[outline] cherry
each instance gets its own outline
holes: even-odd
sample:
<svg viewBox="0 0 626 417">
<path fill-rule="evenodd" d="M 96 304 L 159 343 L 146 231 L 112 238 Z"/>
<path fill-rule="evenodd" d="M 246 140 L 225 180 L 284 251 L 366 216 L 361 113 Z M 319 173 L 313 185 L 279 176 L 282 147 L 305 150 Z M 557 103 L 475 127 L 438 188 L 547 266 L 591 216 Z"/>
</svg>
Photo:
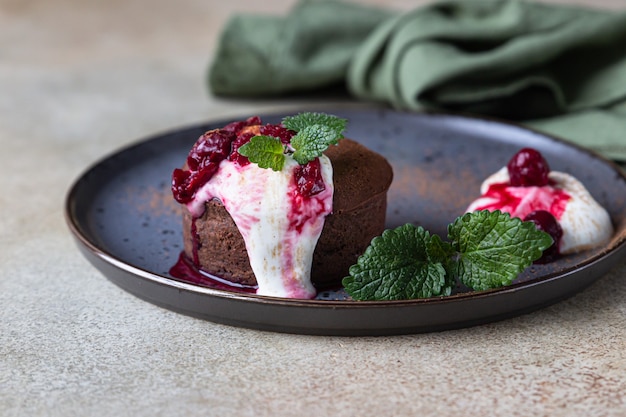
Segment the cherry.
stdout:
<svg viewBox="0 0 626 417">
<path fill-rule="evenodd" d="M 543 186 L 548 184 L 548 175 L 550 171 L 549 165 L 540 152 L 531 148 L 523 148 L 513 156 L 507 165 L 510 181 L 510 185 L 515 186 Z"/>
<path fill-rule="evenodd" d="M 175 200 L 182 204 L 185 204 L 191 201 L 197 190 L 213 176 L 219 167 L 219 163 L 204 161 L 202 169 L 198 171 L 183 170 L 178 168 L 173 171 L 172 178 L 172 190 Z"/>
<path fill-rule="evenodd" d="M 198 139 L 190 151 L 187 158 L 187 162 L 189 169 L 193 171 L 199 170 L 207 163 L 204 161 L 218 162 L 226 158 L 230 152 L 231 147 L 231 143 L 235 138 L 235 134 L 221 129 L 207 131 Z"/>
<path fill-rule="evenodd" d="M 295 168 L 294 176 L 298 190 L 303 197 L 310 197 L 319 193 L 325 190 L 325 185 L 321 173 L 321 165 L 318 157 L 304 165 L 301 165 Z"/>
<path fill-rule="evenodd" d="M 183 204 L 191 200 L 193 196 L 193 192 L 190 192 L 189 186 L 191 174 L 191 171 L 184 170 L 177 168 L 173 171 L 172 178 L 172 192 L 174 197 L 179 203 Z"/>
<path fill-rule="evenodd" d="M 238 121 L 232 122 L 225 126 L 222 130 L 223 130 L 237 134 L 246 126 L 260 125 L 261 121 L 260 117 L 256 116 L 252 116 L 244 121 Z"/>
<path fill-rule="evenodd" d="M 249 132 L 241 134 L 233 141 L 232 146 L 232 150 L 229 156 L 230 160 L 237 163 L 241 166 L 247 166 L 250 162 L 248 158 L 238 153 L 238 149 L 245 144 L 249 142 L 252 137 L 256 135 Z"/>
<path fill-rule="evenodd" d="M 260 134 L 275 137 L 280 139 L 282 144 L 286 145 L 290 143 L 291 139 L 295 134 L 296 132 L 282 127 L 284 126 L 267 124 L 267 125 L 260 127 Z"/>
<path fill-rule="evenodd" d="M 549 212 L 545 210 L 537 210 L 528 214 L 523 220 L 533 222 L 538 230 L 548 233 L 552 238 L 554 243 L 548 248 L 544 252 L 541 258 L 536 263 L 544 263 L 552 261 L 560 255 L 559 247 L 561 238 L 563 234 L 562 228 L 554 216 Z"/>
<path fill-rule="evenodd" d="M 231 151 L 232 142 L 236 139 L 236 133 L 234 131 L 222 129 L 215 129 L 206 132 L 197 140 L 189 152 L 187 159 L 187 170 L 175 169 L 172 174 L 172 182 L 171 187 L 174 198 L 180 203 L 183 204 L 190 202 L 193 198 L 197 190 L 213 176 L 217 170 L 220 162 L 228 157 Z M 228 126 L 234 126 L 234 123 Z"/>
</svg>

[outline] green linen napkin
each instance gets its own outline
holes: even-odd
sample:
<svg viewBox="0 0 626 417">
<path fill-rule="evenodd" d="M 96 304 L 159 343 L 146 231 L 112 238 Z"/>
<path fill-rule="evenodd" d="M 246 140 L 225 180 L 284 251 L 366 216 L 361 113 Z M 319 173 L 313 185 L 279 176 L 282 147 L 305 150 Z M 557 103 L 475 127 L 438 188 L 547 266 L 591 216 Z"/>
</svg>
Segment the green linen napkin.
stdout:
<svg viewBox="0 0 626 417">
<path fill-rule="evenodd" d="M 441 109 L 487 115 L 517 121 L 594 149 L 613 159 L 626 160 L 626 12 L 603 11 L 570 6 L 536 3 L 517 0 L 460 0 L 435 3 L 404 13 L 396 13 L 349 3 L 302 0 L 286 17 L 237 16 L 227 24 L 209 72 L 209 86 L 215 94 L 238 96 L 258 96 L 310 91 L 345 82 L 352 94 L 360 99 L 386 102 L 401 110 Z"/>
<path fill-rule="evenodd" d="M 329 1 L 303 1 L 296 5 L 288 16 L 282 17 L 259 15 L 237 15 L 231 18 L 224 29 L 208 76 L 210 88 L 215 94 L 248 97 L 272 95 L 318 89 L 344 81 L 350 60 L 357 49 L 372 30 L 394 14 L 390 12 L 348 3 Z"/>
</svg>

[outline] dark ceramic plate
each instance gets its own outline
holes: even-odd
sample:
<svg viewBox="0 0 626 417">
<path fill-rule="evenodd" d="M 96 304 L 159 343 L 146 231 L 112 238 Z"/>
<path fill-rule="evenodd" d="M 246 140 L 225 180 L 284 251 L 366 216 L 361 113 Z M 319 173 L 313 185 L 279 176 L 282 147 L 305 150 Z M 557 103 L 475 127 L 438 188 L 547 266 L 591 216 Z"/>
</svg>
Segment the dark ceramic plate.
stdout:
<svg viewBox="0 0 626 417">
<path fill-rule="evenodd" d="M 324 292 L 315 300 L 280 299 L 197 285 L 175 279 L 168 272 L 176 262 L 182 249 L 182 241 L 179 209 L 170 196 L 169 185 L 172 170 L 183 162 L 192 144 L 205 130 L 225 125 L 230 120 L 222 120 L 153 137 L 115 153 L 92 166 L 70 189 L 66 203 L 67 221 L 84 255 L 109 279 L 127 291 L 152 303 L 183 313 L 221 323 L 259 329 L 294 333 L 340 335 L 375 335 L 425 332 L 465 327 L 516 316 L 551 304 L 575 294 L 603 275 L 623 257 L 626 245 L 626 179 L 616 166 L 592 153 L 550 137 L 517 126 L 494 121 L 442 114 L 409 114 L 386 110 L 340 110 L 333 113 L 349 119 L 348 135 L 387 157 L 394 169 L 394 180 L 388 196 L 388 228 L 412 221 L 445 238 L 447 225 L 457 217 L 478 194 L 481 181 L 506 163 L 519 148 L 529 146 L 542 151 L 553 169 L 573 173 L 609 211 L 616 229 L 616 237 L 606 247 L 563 258 L 551 264 L 531 267 L 509 287 L 481 292 L 460 292 L 449 297 L 391 302 L 358 302 L 341 299 L 341 292 Z M 263 122 L 278 122 L 284 115 L 266 115 Z"/>
</svg>

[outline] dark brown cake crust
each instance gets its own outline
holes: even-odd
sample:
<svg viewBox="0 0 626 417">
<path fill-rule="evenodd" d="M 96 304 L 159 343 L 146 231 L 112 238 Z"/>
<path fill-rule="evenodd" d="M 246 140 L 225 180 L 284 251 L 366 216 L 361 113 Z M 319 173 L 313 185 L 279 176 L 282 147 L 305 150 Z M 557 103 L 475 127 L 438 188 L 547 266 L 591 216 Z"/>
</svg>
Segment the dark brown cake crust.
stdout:
<svg viewBox="0 0 626 417">
<path fill-rule="evenodd" d="M 373 237 L 381 234 L 385 227 L 386 195 L 393 176 L 391 167 L 383 157 L 352 140 L 344 139 L 339 145 L 330 147 L 325 153 L 332 161 L 334 186 L 333 213 L 326 217 L 325 224 L 314 253 L 311 279 L 317 288 L 338 284 L 348 273 L 349 268 L 365 250 Z M 209 273 L 230 281 L 246 285 L 256 285 L 256 280 L 250 266 L 244 241 L 231 217 L 218 200 L 206 202 L 206 209 L 202 216 L 194 220 L 188 211 L 184 210 L 183 223 L 184 251 L 190 259 L 197 259 L 198 267 Z"/>
</svg>

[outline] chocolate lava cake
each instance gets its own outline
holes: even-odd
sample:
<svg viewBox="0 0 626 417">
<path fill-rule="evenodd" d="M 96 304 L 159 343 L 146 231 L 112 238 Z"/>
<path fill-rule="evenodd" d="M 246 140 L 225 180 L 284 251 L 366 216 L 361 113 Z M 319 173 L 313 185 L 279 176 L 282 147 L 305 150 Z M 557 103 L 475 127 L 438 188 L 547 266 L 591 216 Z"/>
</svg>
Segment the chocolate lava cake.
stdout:
<svg viewBox="0 0 626 417">
<path fill-rule="evenodd" d="M 392 168 L 384 157 L 349 139 L 341 139 L 338 145 L 329 147 L 324 153 L 332 163 L 334 188 L 332 213 L 327 216 L 319 239 L 314 251 L 311 272 L 311 281 L 317 289 L 339 284 L 342 278 L 348 275 L 349 268 L 365 250 L 372 238 L 384 232 L 388 190 L 393 177 Z M 184 254 L 197 268 L 227 281 L 247 286 L 256 286 L 256 280 L 251 268 L 243 238 L 233 220 L 219 200 L 215 199 L 205 202 L 205 210 L 200 217 L 194 218 L 189 210 L 183 209 Z"/>
</svg>

